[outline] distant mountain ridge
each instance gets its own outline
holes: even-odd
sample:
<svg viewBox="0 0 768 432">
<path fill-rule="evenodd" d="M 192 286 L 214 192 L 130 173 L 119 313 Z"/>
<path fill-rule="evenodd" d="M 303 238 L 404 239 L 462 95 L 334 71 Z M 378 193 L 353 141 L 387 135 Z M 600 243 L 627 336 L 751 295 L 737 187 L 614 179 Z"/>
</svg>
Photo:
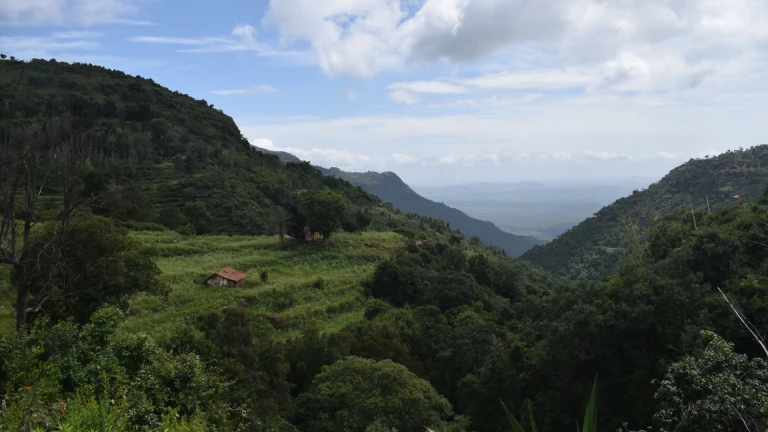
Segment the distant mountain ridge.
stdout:
<svg viewBox="0 0 768 432">
<path fill-rule="evenodd" d="M 345 180 L 380 198 L 384 201 L 392 203 L 395 208 L 405 212 L 411 212 L 426 216 L 444 220 L 454 229 L 459 229 L 466 237 L 478 237 L 483 243 L 496 246 L 503 249 L 511 256 L 518 256 L 532 247 L 545 243 L 541 240 L 533 237 L 516 235 L 505 232 L 490 222 L 476 219 L 469 216 L 461 211 L 441 203 L 435 202 L 423 197 L 417 193 L 393 172 L 370 172 L 360 173 L 343 171 L 338 168 L 327 168 L 316 166 L 324 175 L 332 176 Z M 297 157 L 289 153 L 254 147 L 258 150 L 278 156 L 283 162 L 303 162 Z"/>
<path fill-rule="evenodd" d="M 645 239 L 646 232 L 652 221 L 660 217 L 683 210 L 706 210 L 737 202 L 736 196 L 747 202 L 757 200 L 768 185 L 768 145 L 759 145 L 746 150 L 730 151 L 714 157 L 701 159 L 692 159 L 671 171 L 659 181 L 642 190 L 615 201 L 546 245 L 535 247 L 523 254 L 521 259 L 531 262 L 557 275 L 572 279 L 597 279 L 615 272 L 622 257 L 627 251 L 626 245 L 634 239 L 642 243 Z"/>
</svg>

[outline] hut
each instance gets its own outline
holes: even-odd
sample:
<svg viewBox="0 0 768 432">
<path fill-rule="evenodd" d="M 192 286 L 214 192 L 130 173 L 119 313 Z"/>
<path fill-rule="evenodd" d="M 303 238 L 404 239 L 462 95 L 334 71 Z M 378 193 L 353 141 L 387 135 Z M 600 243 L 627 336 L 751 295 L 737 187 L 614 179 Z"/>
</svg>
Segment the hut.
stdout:
<svg viewBox="0 0 768 432">
<path fill-rule="evenodd" d="M 247 282 L 247 275 L 236 270 L 230 267 L 225 267 L 215 274 L 209 277 L 206 281 L 207 284 L 211 286 L 230 286 L 245 287 Z"/>
</svg>

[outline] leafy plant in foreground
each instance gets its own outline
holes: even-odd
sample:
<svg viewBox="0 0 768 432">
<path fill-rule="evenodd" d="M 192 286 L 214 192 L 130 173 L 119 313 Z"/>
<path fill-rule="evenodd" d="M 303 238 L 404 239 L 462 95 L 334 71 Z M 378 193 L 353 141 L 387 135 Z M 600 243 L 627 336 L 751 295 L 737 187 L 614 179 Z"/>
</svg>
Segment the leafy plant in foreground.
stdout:
<svg viewBox="0 0 768 432">
<path fill-rule="evenodd" d="M 581 429 L 577 426 L 577 432 L 597 432 L 596 390 L 597 380 L 595 379 L 585 412 L 584 419 Z M 500 401 L 503 407 L 513 432 L 526 432 L 514 417 L 504 403 Z M 531 432 L 538 432 L 531 406 L 529 403 L 528 407 L 531 424 Z"/>
</svg>

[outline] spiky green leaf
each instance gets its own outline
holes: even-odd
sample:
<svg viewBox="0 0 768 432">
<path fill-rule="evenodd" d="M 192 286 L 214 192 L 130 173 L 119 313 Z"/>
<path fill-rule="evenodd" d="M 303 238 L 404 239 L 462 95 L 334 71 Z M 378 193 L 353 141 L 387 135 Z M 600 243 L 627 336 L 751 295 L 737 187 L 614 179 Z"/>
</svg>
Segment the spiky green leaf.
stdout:
<svg viewBox="0 0 768 432">
<path fill-rule="evenodd" d="M 501 399 L 500 402 L 502 405 L 513 432 L 525 432 L 524 430 L 517 421 L 508 409 Z"/>
</svg>

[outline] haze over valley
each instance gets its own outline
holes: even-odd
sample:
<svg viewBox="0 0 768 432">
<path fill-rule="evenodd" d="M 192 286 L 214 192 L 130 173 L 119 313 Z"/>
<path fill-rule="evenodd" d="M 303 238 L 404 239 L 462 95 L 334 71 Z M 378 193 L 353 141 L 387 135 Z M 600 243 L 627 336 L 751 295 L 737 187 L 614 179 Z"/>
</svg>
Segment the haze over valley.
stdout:
<svg viewBox="0 0 768 432">
<path fill-rule="evenodd" d="M 644 188 L 659 179 L 628 178 L 598 180 L 566 180 L 543 182 L 497 183 L 484 183 L 438 187 L 414 186 L 415 190 L 425 197 L 435 201 L 442 202 L 465 212 L 472 217 L 492 222 L 500 228 L 514 234 L 534 236 L 543 240 L 550 240 L 595 213 L 603 207 L 622 197 L 630 194 L 635 190 Z"/>
</svg>

